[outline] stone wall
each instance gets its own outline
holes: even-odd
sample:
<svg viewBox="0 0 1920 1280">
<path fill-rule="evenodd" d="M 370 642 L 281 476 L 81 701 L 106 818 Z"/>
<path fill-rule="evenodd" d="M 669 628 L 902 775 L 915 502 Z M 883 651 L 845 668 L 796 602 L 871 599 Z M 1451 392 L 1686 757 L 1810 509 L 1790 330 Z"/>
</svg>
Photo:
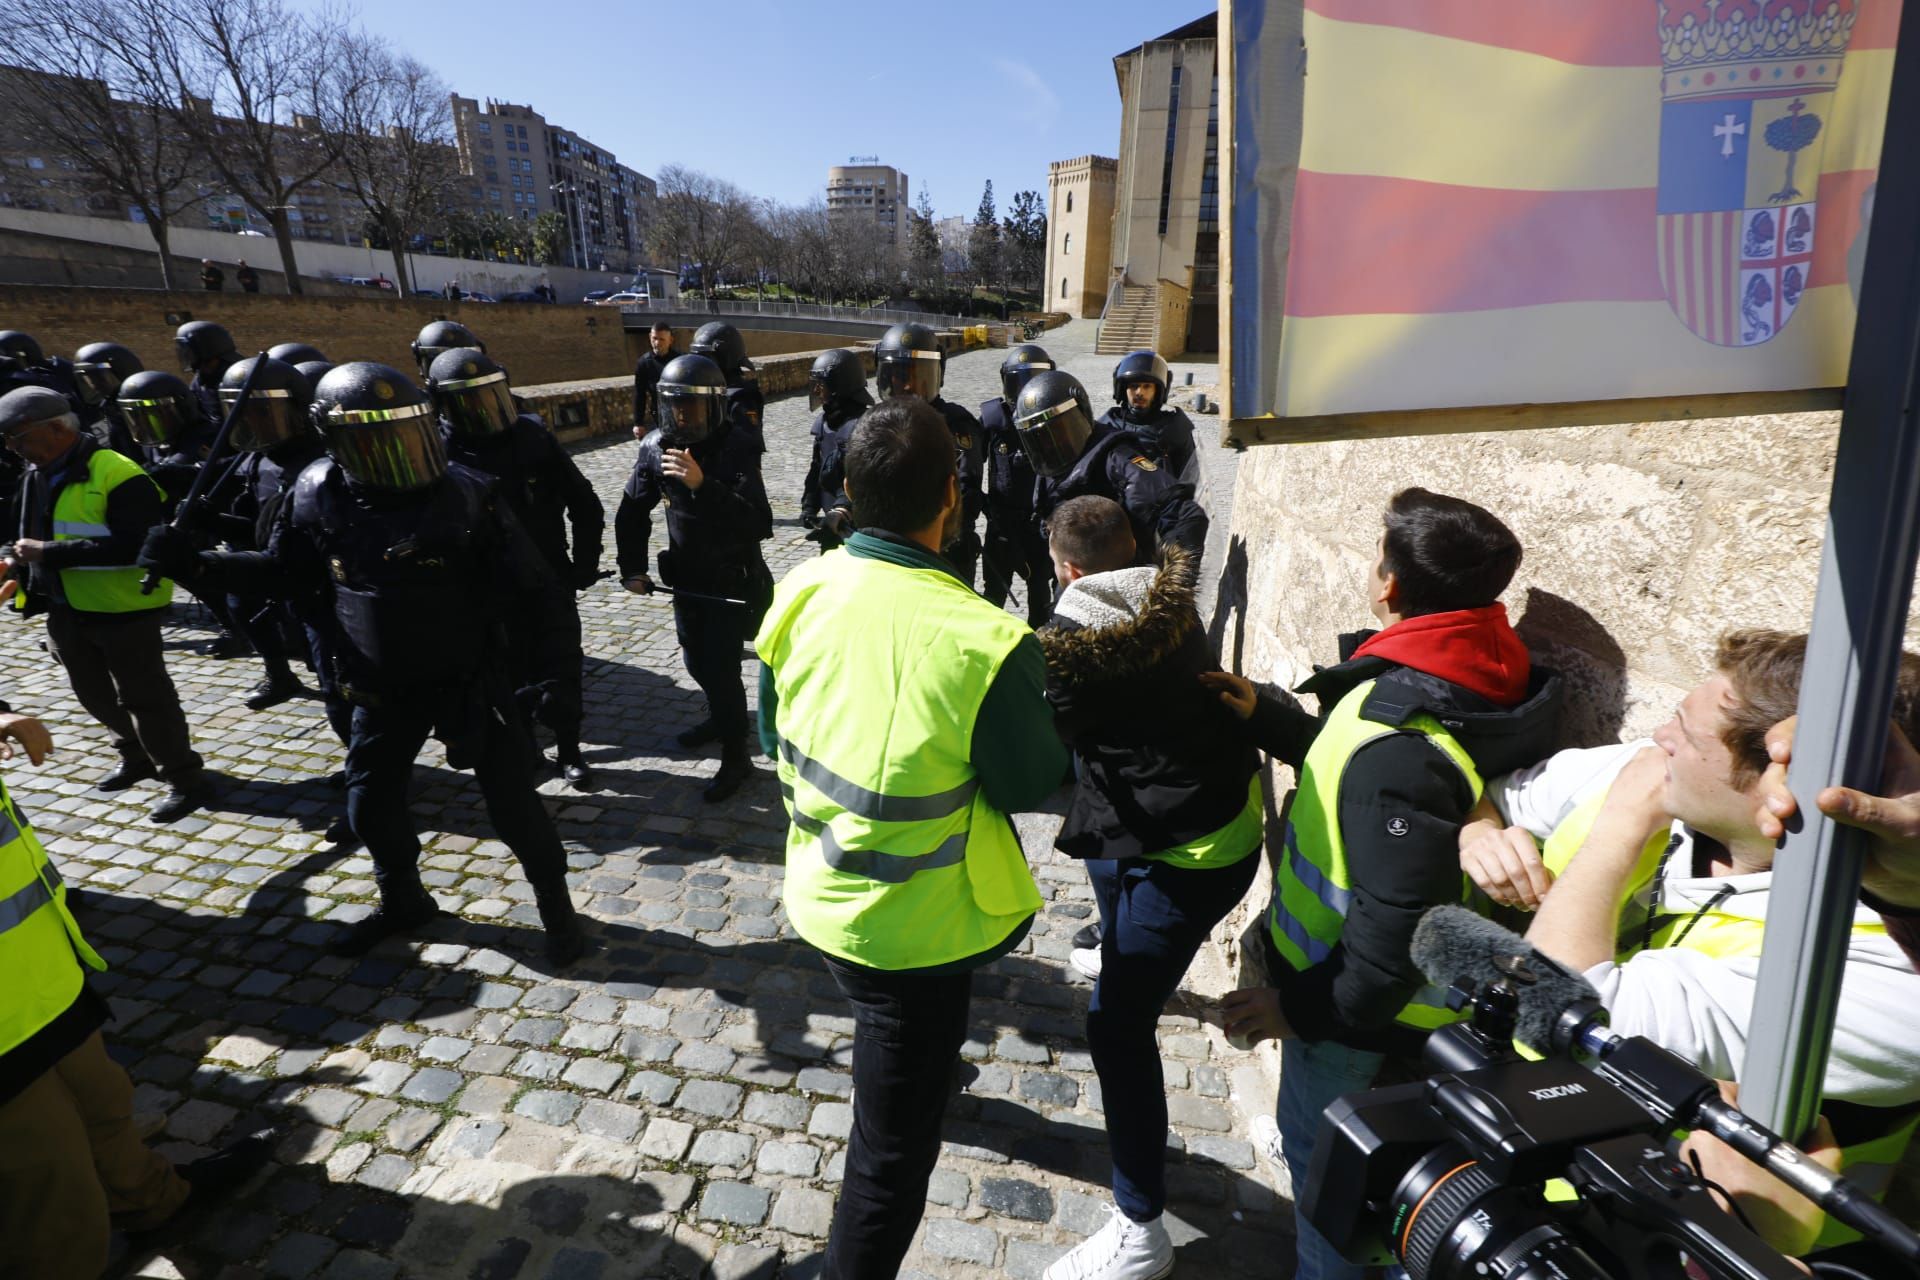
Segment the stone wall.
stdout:
<svg viewBox="0 0 1920 1280">
<path fill-rule="evenodd" d="M 228 327 L 245 355 L 287 341 L 312 342 L 337 362 L 355 359 L 379 360 L 409 372 L 415 367 L 408 345 L 424 325 L 435 318 L 451 318 L 469 326 L 509 368 L 516 381 L 528 384 L 612 375 L 632 369 L 635 360 L 617 310 L 584 305 L 486 304 L 379 296 L 330 297 L 102 289 L 0 285 L 0 327 L 22 329 L 34 335 L 49 353 L 67 355 L 88 342 L 111 339 L 128 344 L 152 368 L 173 368 L 173 332 L 186 318 L 212 320 Z"/>
<path fill-rule="evenodd" d="M 1258 447 L 1240 459 L 1223 601 L 1242 600 L 1221 621 L 1223 659 L 1254 678 L 1291 686 L 1335 656 L 1337 634 L 1371 625 L 1363 592 L 1388 497 L 1402 487 L 1418 485 L 1478 502 L 1508 522 L 1523 543 L 1526 557 L 1504 602 L 1537 660 L 1565 672 L 1571 696 L 1561 735 L 1565 745 L 1589 745 L 1647 733 L 1668 718 L 1679 698 L 1709 670 L 1716 637 L 1729 628 L 1752 626 L 1804 629 L 1810 618 L 1829 491 L 1837 414 L 1800 415 Z M 1229 966 L 1242 959 L 1233 940 L 1260 922 L 1268 893 L 1262 885 L 1223 929 Z M 1283 797 L 1292 780 L 1279 769 L 1273 794 Z"/>
</svg>

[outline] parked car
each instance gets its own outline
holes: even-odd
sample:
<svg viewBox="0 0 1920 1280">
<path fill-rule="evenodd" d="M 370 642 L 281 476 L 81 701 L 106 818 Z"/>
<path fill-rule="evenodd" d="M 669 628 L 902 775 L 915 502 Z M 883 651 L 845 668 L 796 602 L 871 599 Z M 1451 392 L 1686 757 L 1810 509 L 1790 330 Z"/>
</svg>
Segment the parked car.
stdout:
<svg viewBox="0 0 1920 1280">
<path fill-rule="evenodd" d="M 530 290 L 523 290 L 504 294 L 499 301 L 513 303 L 544 303 L 548 300 L 543 293 Z"/>
<path fill-rule="evenodd" d="M 498 301 L 493 295 L 479 291 L 466 291 L 463 295 L 464 301 L 482 303 L 494 303 Z"/>
<path fill-rule="evenodd" d="M 624 291 L 611 294 L 600 300 L 600 305 L 613 306 L 647 306 L 650 300 L 648 294 Z"/>
<path fill-rule="evenodd" d="M 598 289 L 586 292 L 581 300 L 588 303 L 600 303 L 612 296 L 615 290 L 609 289 Z"/>
</svg>

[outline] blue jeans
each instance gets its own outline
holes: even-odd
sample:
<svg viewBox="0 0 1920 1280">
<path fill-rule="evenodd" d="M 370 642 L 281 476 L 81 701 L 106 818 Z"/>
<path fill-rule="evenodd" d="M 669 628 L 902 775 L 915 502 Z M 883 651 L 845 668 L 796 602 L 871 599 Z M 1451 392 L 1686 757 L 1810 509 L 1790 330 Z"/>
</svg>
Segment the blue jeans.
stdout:
<svg viewBox="0 0 1920 1280">
<path fill-rule="evenodd" d="M 1248 856 L 1225 868 L 1193 869 L 1140 859 L 1090 860 L 1087 865 L 1102 923 L 1102 967 L 1088 1012 L 1088 1044 L 1102 1087 L 1112 1166 L 1112 1187 L 1117 1207 L 1133 1222 L 1156 1219 L 1165 1208 L 1165 1155 L 1168 1122 L 1164 1080 L 1157 1038 L 1158 1018 L 1211 929 L 1242 899 L 1262 861 Z"/>
<path fill-rule="evenodd" d="M 1299 1205 L 1309 1173 L 1321 1114 L 1338 1096 L 1371 1088 L 1385 1060 L 1382 1053 L 1354 1049 L 1333 1041 L 1310 1042 L 1290 1038 L 1282 1044 L 1282 1073 L 1276 1117 L 1284 1156 L 1291 1177 L 1295 1204 Z M 1364 1280 L 1368 1269 L 1348 1262 L 1303 1218 L 1296 1214 L 1297 1246 L 1296 1280 Z"/>
</svg>

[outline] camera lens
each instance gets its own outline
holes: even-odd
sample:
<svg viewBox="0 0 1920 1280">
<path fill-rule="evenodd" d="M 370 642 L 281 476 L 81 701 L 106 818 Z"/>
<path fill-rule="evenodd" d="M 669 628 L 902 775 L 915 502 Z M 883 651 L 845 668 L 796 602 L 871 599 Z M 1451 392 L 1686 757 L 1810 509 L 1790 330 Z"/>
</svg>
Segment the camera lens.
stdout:
<svg viewBox="0 0 1920 1280">
<path fill-rule="evenodd" d="M 1392 1201 L 1393 1247 L 1412 1280 L 1474 1280 L 1488 1274 L 1507 1280 L 1609 1280 L 1609 1273 L 1555 1223 L 1536 1189 L 1502 1186 L 1456 1144 L 1445 1144 L 1422 1157 L 1397 1187 Z"/>
</svg>

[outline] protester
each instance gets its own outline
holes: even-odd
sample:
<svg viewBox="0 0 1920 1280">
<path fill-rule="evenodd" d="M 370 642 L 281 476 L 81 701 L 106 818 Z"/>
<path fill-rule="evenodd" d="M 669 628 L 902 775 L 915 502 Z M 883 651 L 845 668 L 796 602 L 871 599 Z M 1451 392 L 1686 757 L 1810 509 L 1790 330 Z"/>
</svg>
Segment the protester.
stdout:
<svg viewBox="0 0 1920 1280">
<path fill-rule="evenodd" d="M 1047 1269 L 1046 1280 L 1143 1280 L 1171 1269 L 1174 1249 L 1164 1223 L 1167 1104 L 1157 1036 L 1159 1016 L 1212 928 L 1241 900 L 1258 869 L 1263 827 L 1258 755 L 1240 724 L 1198 678 L 1219 666 L 1194 604 L 1195 558 L 1170 545 L 1160 568 L 1134 567 L 1135 543 L 1126 511 L 1114 500 L 1088 495 L 1060 505 L 1050 523 L 1050 552 L 1063 588 L 1052 622 L 1038 634 L 1049 663 L 1047 691 L 1060 737 L 1075 753 L 1077 785 L 1056 848 L 1087 863 L 1102 924 L 1101 945 L 1071 952 L 1072 966 L 1096 980 L 1087 1023 L 1088 1044 L 1101 1082 L 1116 1209 L 1105 1226 Z"/>
<path fill-rule="evenodd" d="M 784 902 L 794 931 L 819 951 L 854 1014 L 853 1123 L 822 1274 L 834 1280 L 896 1275 L 923 1212 L 955 1066 L 967 1031 L 973 972 L 1019 946 L 1042 902 L 1007 814 L 1034 806 L 1057 785 L 1067 767 L 1044 695 L 1044 659 L 1027 625 L 975 596 L 942 553 L 958 538 L 963 511 L 951 436 L 941 415 L 918 397 L 901 397 L 866 413 L 848 445 L 845 482 L 858 528 L 840 552 L 805 561 L 781 582 L 754 644 L 762 659 L 759 739 L 778 767 L 790 814 Z"/>
<path fill-rule="evenodd" d="M 258 272 L 243 259 L 237 263 L 236 280 L 243 293 L 258 294 L 260 283 Z"/>
<path fill-rule="evenodd" d="M 636 440 L 643 440 L 656 424 L 657 415 L 654 399 L 654 390 L 665 367 L 681 354 L 675 346 L 672 327 L 665 319 L 653 321 L 648 334 L 649 351 L 636 362 L 634 374 L 633 431 Z"/>
<path fill-rule="evenodd" d="M 210 259 L 203 259 L 199 277 L 204 291 L 218 292 L 223 290 L 225 277 L 224 272 Z"/>
<path fill-rule="evenodd" d="M 1230 1035 L 1283 1039 L 1277 1137 L 1293 1179 L 1306 1178 L 1321 1114 L 1335 1097 L 1371 1086 L 1390 1054 L 1412 1057 L 1430 1030 L 1457 1018 L 1415 968 L 1408 952 L 1413 929 L 1428 906 L 1461 901 L 1465 886 L 1457 851 L 1460 831 L 1489 776 L 1539 759 L 1550 744 L 1560 700 L 1558 676 L 1534 669 L 1498 600 L 1521 561 L 1521 545 L 1503 523 L 1475 504 L 1412 487 L 1393 496 L 1366 587 L 1369 607 L 1385 629 L 1341 638 L 1341 663 L 1321 670 L 1298 688 L 1319 697 L 1324 713 L 1291 799 L 1266 936 L 1269 969 L 1278 988 L 1239 990 L 1226 999 Z M 1363 1276 L 1304 1221 L 1298 1233 L 1299 1280 Z M 1251 717 L 1258 708 L 1243 681 L 1213 680 L 1238 712 Z M 1282 760 L 1298 742 L 1297 729 L 1262 745 Z"/>
</svg>

